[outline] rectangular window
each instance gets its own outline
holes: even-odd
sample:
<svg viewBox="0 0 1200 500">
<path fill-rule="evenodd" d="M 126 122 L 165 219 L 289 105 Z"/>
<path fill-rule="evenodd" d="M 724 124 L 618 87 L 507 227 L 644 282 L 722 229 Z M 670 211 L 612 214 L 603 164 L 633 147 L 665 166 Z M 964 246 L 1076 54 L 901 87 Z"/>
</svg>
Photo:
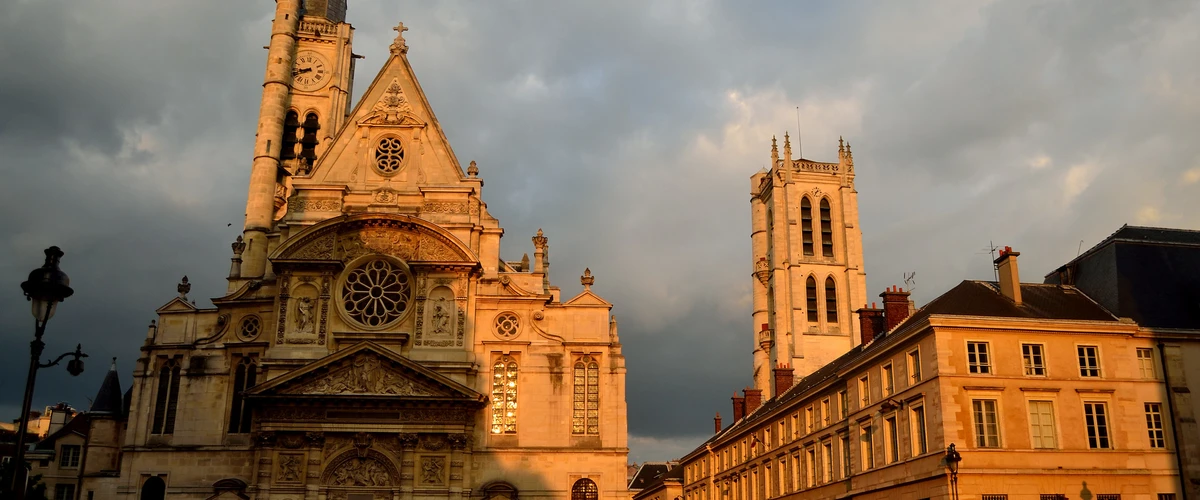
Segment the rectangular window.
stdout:
<svg viewBox="0 0 1200 500">
<path fill-rule="evenodd" d="M 882 367 L 881 372 L 883 388 L 883 393 L 884 397 L 891 396 L 894 392 L 894 385 L 893 368 L 891 362 Z"/>
<path fill-rule="evenodd" d="M 792 415 L 791 421 L 792 427 L 794 431 L 793 439 L 799 437 L 801 434 L 801 430 L 802 430 L 799 419 L 799 412 Z"/>
<path fill-rule="evenodd" d="M 997 401 L 988 399 L 990 400 L 973 400 L 972 405 L 977 447 L 984 448 L 996 448 L 1000 447 L 1000 441 L 998 421 Z"/>
<path fill-rule="evenodd" d="M 54 500 L 75 500 L 75 484 L 56 484 L 54 491 Z"/>
<path fill-rule="evenodd" d="M 1111 447 L 1109 438 L 1107 418 L 1107 412 L 1106 403 L 1102 402 L 1084 402 L 1085 422 L 1088 437 L 1089 447 L 1093 449 L 1107 449 Z"/>
<path fill-rule="evenodd" d="M 1050 401 L 1029 401 L 1029 418 L 1031 429 L 1032 444 L 1034 449 L 1057 449 L 1056 435 L 1053 411 L 1053 403 Z"/>
<path fill-rule="evenodd" d="M 988 342 L 967 342 L 967 351 L 969 367 L 969 372 L 977 374 L 990 374 L 991 370 L 989 350 L 989 346 Z"/>
<path fill-rule="evenodd" d="M 1143 379 L 1157 379 L 1154 359 L 1153 350 L 1149 348 L 1137 348 L 1136 353 L 1140 374 Z"/>
<path fill-rule="evenodd" d="M 981 494 L 981 500 L 1008 500 L 1007 494 Z"/>
<path fill-rule="evenodd" d="M 894 414 L 884 419 L 884 428 L 887 448 L 886 449 L 885 459 L 888 464 L 894 463 L 899 460 L 899 440 L 897 424 L 897 418 Z"/>
<path fill-rule="evenodd" d="M 919 350 L 914 350 L 907 353 L 908 369 L 910 384 L 914 385 L 918 383 L 922 380 L 921 366 L 921 362 Z"/>
<path fill-rule="evenodd" d="M 824 426 L 830 425 L 831 421 L 831 415 L 830 400 L 826 398 L 822 400 L 821 407 L 821 417 L 823 421 Z"/>
<path fill-rule="evenodd" d="M 1121 500 L 1121 494 L 1097 494 L 1095 498 L 1098 500 Z"/>
<path fill-rule="evenodd" d="M 816 451 L 812 448 L 808 448 L 806 451 L 806 476 L 807 480 L 806 485 L 810 487 L 815 485 L 817 476 L 816 469 Z"/>
<path fill-rule="evenodd" d="M 811 405 L 805 411 L 806 433 L 810 433 L 814 431 L 814 409 Z"/>
<path fill-rule="evenodd" d="M 1046 372 L 1043 348 L 1042 344 L 1022 344 L 1022 349 L 1024 372 L 1025 376 L 1045 376 Z"/>
<path fill-rule="evenodd" d="M 870 403 L 869 375 L 863 375 L 858 382 L 858 389 L 860 400 L 860 409 L 868 407 Z"/>
<path fill-rule="evenodd" d="M 1100 377 L 1100 363 L 1098 355 L 1098 346 L 1078 346 L 1077 349 L 1081 377 Z"/>
<path fill-rule="evenodd" d="M 873 448 L 873 437 L 871 425 L 862 425 L 860 428 L 860 440 L 861 470 L 865 471 L 875 467 Z"/>
<path fill-rule="evenodd" d="M 79 466 L 81 450 L 81 446 L 77 445 L 62 445 L 60 449 L 59 466 L 63 468 L 76 468 Z"/>
<path fill-rule="evenodd" d="M 849 398 L 847 390 L 843 390 L 838 393 L 839 398 L 839 402 L 840 418 L 844 419 L 848 417 L 849 413 Z"/>
<path fill-rule="evenodd" d="M 844 478 L 850 477 L 852 473 L 852 468 L 850 444 L 850 439 L 848 434 L 843 434 L 839 436 L 839 445 L 841 454 L 842 476 Z"/>
<path fill-rule="evenodd" d="M 1039 497 L 1040 500 L 1067 500 L 1067 496 L 1063 494 L 1040 494 Z"/>
<path fill-rule="evenodd" d="M 1176 495 L 1173 493 L 1161 493 L 1157 494 L 1157 500 L 1176 500 Z"/>
<path fill-rule="evenodd" d="M 912 428 L 911 434 L 912 440 L 912 452 L 914 456 L 919 456 L 928 452 L 928 442 L 927 438 L 925 410 L 922 404 L 917 406 L 910 406 L 910 421 Z"/>
<path fill-rule="evenodd" d="M 822 471 L 824 482 L 828 483 L 833 481 L 834 474 L 833 473 L 833 446 L 831 441 L 828 441 L 823 444 L 822 451 Z"/>
<path fill-rule="evenodd" d="M 1162 416 L 1162 407 L 1161 403 L 1145 403 L 1144 405 L 1146 416 L 1146 420 L 1150 446 L 1152 448 L 1165 448 L 1165 438 L 1163 421 Z"/>
<path fill-rule="evenodd" d="M 773 441 L 772 430 L 770 427 L 766 427 L 763 432 L 764 432 L 764 436 L 763 443 L 764 450 L 770 450 L 773 446 Z"/>
</svg>

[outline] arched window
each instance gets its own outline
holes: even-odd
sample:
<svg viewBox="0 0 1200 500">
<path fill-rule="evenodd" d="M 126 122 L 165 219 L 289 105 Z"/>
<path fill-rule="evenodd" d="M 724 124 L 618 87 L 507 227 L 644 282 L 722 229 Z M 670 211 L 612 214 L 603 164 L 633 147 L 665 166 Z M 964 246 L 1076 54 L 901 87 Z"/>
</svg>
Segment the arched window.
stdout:
<svg viewBox="0 0 1200 500">
<path fill-rule="evenodd" d="M 812 212 L 812 205 L 808 198 L 804 197 L 801 202 L 801 217 L 803 248 L 804 255 L 809 256 L 814 255 L 813 227 Z"/>
<path fill-rule="evenodd" d="M 298 115 L 295 111 L 289 111 L 285 116 L 284 127 L 282 136 L 280 158 L 282 160 L 288 160 L 296 158 L 297 132 L 300 126 Z"/>
<path fill-rule="evenodd" d="M 157 392 L 151 434 L 173 434 L 177 407 L 181 368 L 179 363 L 175 360 L 170 360 L 163 363 L 159 371 Z"/>
<path fill-rule="evenodd" d="M 586 478 L 583 478 L 576 481 L 572 487 L 571 500 L 598 500 L 598 488 L 594 481 Z"/>
<path fill-rule="evenodd" d="M 492 423 L 491 432 L 495 434 L 516 433 L 517 409 L 518 370 L 518 365 L 512 357 L 503 356 L 494 363 L 493 370 L 492 409 Z"/>
<path fill-rule="evenodd" d="M 833 236 L 830 204 L 828 200 L 823 198 L 820 204 L 820 217 L 821 231 L 822 255 L 826 257 L 834 257 L 833 244 Z"/>
<path fill-rule="evenodd" d="M 302 125 L 301 150 L 300 157 L 305 160 L 308 165 L 315 163 L 316 157 L 315 149 L 318 143 L 317 132 L 320 128 L 318 118 L 315 113 L 308 113 Z"/>
<path fill-rule="evenodd" d="M 574 403 L 572 419 L 572 433 L 581 435 L 588 434 L 599 434 L 599 365 L 593 357 L 585 355 L 574 364 Z"/>
<path fill-rule="evenodd" d="M 838 321 L 837 294 L 836 285 L 832 275 L 825 280 L 825 307 L 826 309 L 827 323 L 837 323 Z"/>
<path fill-rule="evenodd" d="M 818 309 L 817 286 L 815 278 L 812 276 L 808 276 L 806 283 L 806 294 L 807 318 L 809 323 L 814 323 L 818 322 Z"/>
<path fill-rule="evenodd" d="M 251 425 L 251 413 L 244 400 L 244 392 L 256 385 L 256 377 L 257 367 L 254 359 L 249 357 L 243 357 L 235 369 L 233 383 L 233 393 L 231 397 L 231 407 L 229 419 L 228 433 L 249 433 Z"/>
<path fill-rule="evenodd" d="M 156 476 L 148 478 L 143 484 L 140 497 L 140 500 L 163 500 L 165 497 L 165 482 L 161 477 Z"/>
</svg>

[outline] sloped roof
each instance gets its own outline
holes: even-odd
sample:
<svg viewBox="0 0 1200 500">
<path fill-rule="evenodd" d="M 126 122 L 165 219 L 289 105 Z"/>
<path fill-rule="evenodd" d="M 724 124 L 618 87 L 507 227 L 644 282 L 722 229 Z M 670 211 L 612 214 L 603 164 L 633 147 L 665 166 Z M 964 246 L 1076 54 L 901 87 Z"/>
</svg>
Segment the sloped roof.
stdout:
<svg viewBox="0 0 1200 500">
<path fill-rule="evenodd" d="M 642 464 L 628 484 L 628 489 L 633 490 L 641 490 L 651 485 L 662 476 L 670 471 L 672 468 L 671 464 L 666 462 L 648 462 Z"/>
<path fill-rule="evenodd" d="M 88 415 L 84 413 L 78 414 L 56 431 L 36 443 L 34 449 L 45 449 L 54 450 L 56 441 L 62 437 L 71 434 L 75 434 L 86 437 L 89 431 L 89 419 Z"/>
<path fill-rule="evenodd" d="M 114 357 L 112 366 L 106 375 L 92 404 L 88 412 L 99 414 L 109 414 L 118 415 L 123 413 L 124 407 L 123 397 L 120 385 L 116 364 L 116 360 Z"/>
</svg>

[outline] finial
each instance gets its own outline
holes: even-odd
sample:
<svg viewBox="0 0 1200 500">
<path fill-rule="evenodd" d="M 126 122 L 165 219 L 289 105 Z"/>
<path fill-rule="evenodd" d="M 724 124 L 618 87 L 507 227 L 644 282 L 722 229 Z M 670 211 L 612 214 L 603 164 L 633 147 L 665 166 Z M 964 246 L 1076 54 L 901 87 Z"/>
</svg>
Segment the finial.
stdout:
<svg viewBox="0 0 1200 500">
<path fill-rule="evenodd" d="M 408 48 L 402 32 L 410 30 L 402 22 L 392 29 L 398 33 L 394 41 L 390 46 L 390 49 L 393 54 L 407 54 Z"/>
<path fill-rule="evenodd" d="M 117 371 L 117 357 L 113 356 L 115 357 L 112 357 L 112 363 L 110 367 L 110 371 Z"/>
<path fill-rule="evenodd" d="M 177 290 L 180 297 L 186 299 L 188 294 L 191 289 L 191 285 L 188 281 L 186 274 L 177 286 Z"/>
<path fill-rule="evenodd" d="M 521 271 L 530 271 L 530 265 L 529 267 L 530 262 L 529 258 L 528 253 L 524 253 L 521 262 Z"/>
<path fill-rule="evenodd" d="M 469 177 L 473 178 L 477 177 L 478 173 L 478 169 L 477 164 L 473 159 L 468 166 L 467 172 Z"/>
<path fill-rule="evenodd" d="M 233 252 L 236 256 L 241 256 L 246 248 L 247 245 L 244 241 L 243 236 L 239 235 L 236 239 L 231 245 Z"/>
<path fill-rule="evenodd" d="M 534 244 L 536 249 L 543 250 L 548 242 L 548 238 L 544 236 L 543 232 L 541 228 L 539 228 L 535 237 L 531 238 Z"/>
<path fill-rule="evenodd" d="M 590 286 L 594 284 L 595 279 L 592 275 L 589 268 L 585 268 L 585 272 L 581 277 L 581 283 L 584 287 L 585 291 L 590 290 Z"/>
<path fill-rule="evenodd" d="M 838 149 L 839 153 L 844 152 L 844 140 L 842 136 L 839 136 L 839 147 Z"/>
<path fill-rule="evenodd" d="M 773 151 L 777 150 L 777 140 L 775 136 L 773 135 L 771 140 L 772 148 Z"/>
<path fill-rule="evenodd" d="M 787 131 L 785 131 L 785 147 L 790 147 L 790 139 L 789 135 Z"/>
</svg>

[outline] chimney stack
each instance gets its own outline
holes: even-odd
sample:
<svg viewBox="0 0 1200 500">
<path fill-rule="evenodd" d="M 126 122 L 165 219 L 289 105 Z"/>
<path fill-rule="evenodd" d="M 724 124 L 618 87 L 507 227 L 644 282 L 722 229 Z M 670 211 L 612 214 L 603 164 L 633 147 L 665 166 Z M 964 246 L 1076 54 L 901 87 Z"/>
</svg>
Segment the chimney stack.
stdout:
<svg viewBox="0 0 1200 500">
<path fill-rule="evenodd" d="M 745 398 L 745 414 L 748 415 L 754 412 L 762 403 L 762 389 L 755 389 L 747 388 L 743 390 Z"/>
<path fill-rule="evenodd" d="M 745 414 L 745 398 L 739 397 L 735 391 L 735 395 L 731 398 L 733 406 L 733 421 L 736 425 L 736 422 L 740 421 Z"/>
<path fill-rule="evenodd" d="M 908 298 L 910 293 L 894 285 L 889 289 L 879 295 L 883 300 L 885 318 L 886 322 L 885 332 L 890 331 L 896 326 L 903 322 L 908 316 L 910 311 Z"/>
<path fill-rule="evenodd" d="M 791 388 L 794 382 L 794 369 L 785 364 L 780 364 L 773 370 L 774 374 L 774 380 L 775 392 L 773 396 L 777 397 L 781 395 Z"/>
<path fill-rule="evenodd" d="M 860 322 L 861 338 L 861 344 L 867 344 L 873 341 L 876 336 L 885 332 L 884 310 L 876 307 L 876 303 L 872 303 L 870 307 L 864 307 L 857 310 Z"/>
<path fill-rule="evenodd" d="M 722 429 L 722 421 L 719 412 L 717 412 L 714 421 L 714 433 L 719 433 Z"/>
<path fill-rule="evenodd" d="M 1017 258 L 1021 253 L 1013 251 L 1011 247 L 1007 246 L 1000 250 L 999 258 L 994 261 L 999 277 L 999 285 L 1002 294 L 1012 300 L 1018 305 L 1022 304 Z"/>
</svg>

